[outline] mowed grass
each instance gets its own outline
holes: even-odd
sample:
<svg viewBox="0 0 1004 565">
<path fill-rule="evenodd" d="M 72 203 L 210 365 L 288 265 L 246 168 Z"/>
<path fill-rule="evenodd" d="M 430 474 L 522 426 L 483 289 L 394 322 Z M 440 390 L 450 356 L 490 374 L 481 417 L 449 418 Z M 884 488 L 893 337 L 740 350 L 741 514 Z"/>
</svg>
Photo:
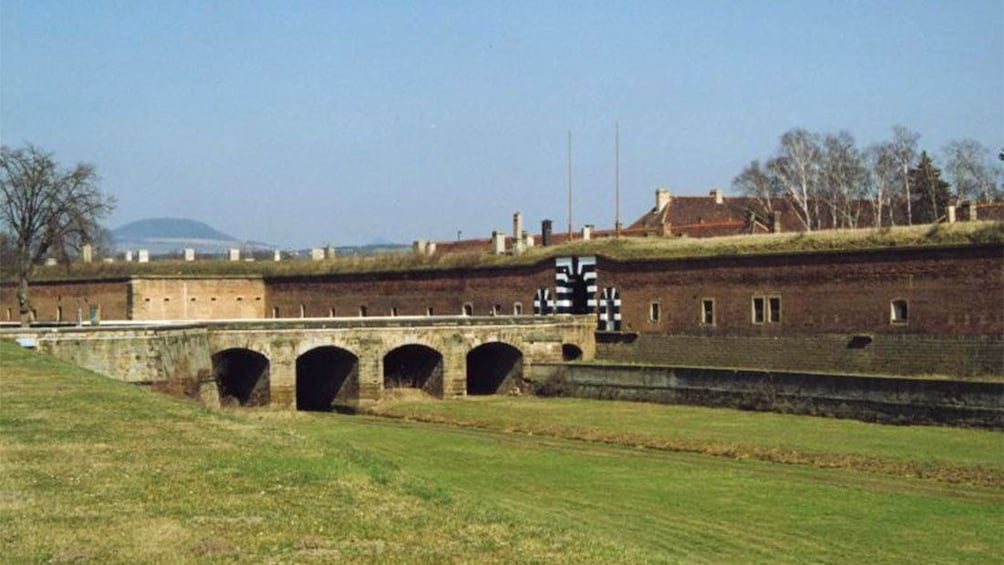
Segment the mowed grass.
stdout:
<svg viewBox="0 0 1004 565">
<path fill-rule="evenodd" d="M 631 447 L 612 443 L 382 418 L 260 410 L 216 411 L 111 381 L 7 344 L 0 344 L 0 554 L 5 562 L 161 562 L 165 561 L 370 562 L 999 562 L 1004 556 L 1004 490 L 998 487 L 896 476 L 884 473 Z M 487 411 L 516 410 L 545 401 L 522 399 L 511 402 L 453 402 L 433 404 Z M 958 452 L 938 457 L 939 464 L 997 466 L 999 454 L 985 460 Z M 602 402 L 559 407 L 585 422 Z M 987 432 L 956 430 L 958 442 L 985 442 Z M 749 414 L 712 410 L 707 417 L 721 419 Z M 750 436 L 771 429 L 746 422 Z M 816 451 L 826 454 L 828 442 L 819 438 Z M 681 416 L 679 428 L 695 424 Z M 881 456 L 881 444 L 869 447 Z"/>
<path fill-rule="evenodd" d="M 1004 487 L 1004 434 L 997 431 L 928 426 L 888 426 L 848 420 L 689 406 L 670 406 L 647 403 L 555 398 L 485 396 L 447 402 L 382 402 L 371 411 L 376 414 L 414 421 L 445 423 L 478 428 L 611 443 L 669 451 L 694 452 L 743 459 L 754 459 L 827 468 L 846 468 L 959 483 Z"/>
</svg>

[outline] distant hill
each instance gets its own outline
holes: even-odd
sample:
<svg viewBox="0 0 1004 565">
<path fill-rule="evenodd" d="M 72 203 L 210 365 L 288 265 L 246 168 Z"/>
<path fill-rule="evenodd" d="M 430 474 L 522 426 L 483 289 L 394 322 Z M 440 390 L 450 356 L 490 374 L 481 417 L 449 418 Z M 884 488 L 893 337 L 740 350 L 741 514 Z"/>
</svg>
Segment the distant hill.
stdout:
<svg viewBox="0 0 1004 565">
<path fill-rule="evenodd" d="M 130 223 L 110 231 L 111 239 L 117 251 L 145 249 L 156 255 L 180 252 L 186 248 L 194 248 L 197 253 L 212 254 L 225 253 L 227 249 L 235 247 L 245 249 L 273 249 L 274 246 L 261 242 L 243 241 L 219 231 L 200 221 L 182 218 L 149 218 Z"/>
<path fill-rule="evenodd" d="M 186 239 L 236 241 L 236 238 L 221 232 L 202 222 L 194 220 L 181 218 L 151 218 L 135 221 L 112 230 L 112 237 L 116 240 L 171 238 L 176 239 Z"/>
</svg>

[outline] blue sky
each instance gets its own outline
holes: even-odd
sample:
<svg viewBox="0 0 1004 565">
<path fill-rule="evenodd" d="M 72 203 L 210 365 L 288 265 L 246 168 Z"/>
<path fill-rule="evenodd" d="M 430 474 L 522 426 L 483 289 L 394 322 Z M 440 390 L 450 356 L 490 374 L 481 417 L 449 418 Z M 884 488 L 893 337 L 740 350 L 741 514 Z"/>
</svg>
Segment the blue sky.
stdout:
<svg viewBox="0 0 1004 565">
<path fill-rule="evenodd" d="M 493 229 L 507 228 L 516 209 L 534 229 L 544 217 L 563 227 L 567 224 L 566 138 L 572 132 L 574 223 L 609 227 L 614 221 L 614 127 L 620 122 L 621 209 L 625 223 L 651 207 L 655 188 L 666 185 L 676 194 L 706 194 L 710 187 L 726 187 L 748 161 L 771 155 L 782 132 L 797 126 L 820 132 L 851 131 L 860 147 L 889 138 L 896 123 L 920 132 L 920 145 L 937 155 L 949 140 L 969 137 L 995 149 L 1004 145 L 1004 1 L 924 1 L 465 2 L 142 2 L 0 1 L 0 141 L 13 147 L 29 142 L 53 152 L 62 163 L 88 161 L 98 166 L 103 188 L 119 199 L 110 227 L 147 217 L 180 216 L 202 220 L 234 236 L 298 247 L 423 239 L 488 236 Z"/>
</svg>

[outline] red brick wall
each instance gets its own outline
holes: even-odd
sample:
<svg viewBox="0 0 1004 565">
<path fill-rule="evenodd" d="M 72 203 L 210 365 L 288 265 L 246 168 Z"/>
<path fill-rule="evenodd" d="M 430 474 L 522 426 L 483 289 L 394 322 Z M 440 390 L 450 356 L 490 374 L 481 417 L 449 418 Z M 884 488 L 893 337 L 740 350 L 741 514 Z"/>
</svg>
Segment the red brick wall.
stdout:
<svg viewBox="0 0 1004 565">
<path fill-rule="evenodd" d="M 434 315 L 460 315 L 465 304 L 471 304 L 474 315 L 488 315 L 496 304 L 502 315 L 513 315 L 515 303 L 521 304 L 523 315 L 532 315 L 534 294 L 537 288 L 554 286 L 554 261 L 546 261 L 536 265 L 514 268 L 457 270 L 325 275 L 305 277 L 276 277 L 266 279 L 266 316 L 273 317 L 276 307 L 280 317 L 299 317 L 302 307 L 305 317 L 328 317 L 334 308 L 334 315 L 340 317 L 359 316 L 360 306 L 366 306 L 367 316 L 389 316 L 395 308 L 397 316 L 425 316 L 431 307 Z"/>
<path fill-rule="evenodd" d="M 954 335 L 1003 335 L 1004 327 L 1004 249 L 999 245 L 941 248 L 914 248 L 834 253 L 813 253 L 626 262 L 600 260 L 598 280 L 600 289 L 611 285 L 619 289 L 622 301 L 623 330 L 647 333 L 670 333 L 680 335 L 740 335 L 759 336 L 837 333 L 872 333 Z M 756 296 L 781 296 L 781 323 L 752 324 L 752 298 Z M 909 318 L 906 324 L 890 323 L 890 303 L 894 300 L 907 300 Z M 715 325 L 701 325 L 701 300 L 707 298 L 714 299 Z M 660 320 L 649 321 L 650 303 L 660 303 Z"/>
<path fill-rule="evenodd" d="M 36 320 L 44 322 L 56 321 L 61 307 L 63 321 L 76 321 L 79 307 L 85 320 L 88 319 L 90 306 L 100 306 L 102 320 L 127 320 L 128 279 L 111 280 L 45 281 L 32 282 L 29 287 L 29 298 L 36 313 Z M 17 285 L 13 283 L 5 283 L 0 288 L 0 321 L 17 321 L 19 317 L 19 309 L 16 294 Z"/>
</svg>

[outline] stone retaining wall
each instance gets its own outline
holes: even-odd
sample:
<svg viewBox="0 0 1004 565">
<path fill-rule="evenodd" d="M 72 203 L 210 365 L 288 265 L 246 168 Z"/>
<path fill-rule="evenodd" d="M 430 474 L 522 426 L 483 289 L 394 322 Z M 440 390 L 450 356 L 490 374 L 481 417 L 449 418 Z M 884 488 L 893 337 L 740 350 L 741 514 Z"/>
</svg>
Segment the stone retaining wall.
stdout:
<svg viewBox="0 0 1004 565">
<path fill-rule="evenodd" d="M 901 424 L 937 424 L 1004 429 L 1004 383 L 816 374 L 795 372 L 773 372 L 748 370 L 594 364 L 537 364 L 529 376 L 538 394 L 587 398 L 711 406 L 825 416 Z"/>
</svg>

